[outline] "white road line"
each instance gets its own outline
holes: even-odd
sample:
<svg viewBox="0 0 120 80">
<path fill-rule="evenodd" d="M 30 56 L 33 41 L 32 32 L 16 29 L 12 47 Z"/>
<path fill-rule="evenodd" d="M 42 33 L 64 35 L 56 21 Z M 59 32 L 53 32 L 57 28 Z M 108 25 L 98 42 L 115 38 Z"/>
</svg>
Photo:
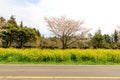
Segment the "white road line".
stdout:
<svg viewBox="0 0 120 80">
<path fill-rule="evenodd" d="M 86 76 L 85 77 L 79 76 L 0 76 L 0 79 L 23 79 L 27 78 L 32 79 L 44 79 L 42 78 L 46 79 L 50 78 L 48 79 L 56 78 L 67 79 L 71 78 L 76 79 L 120 79 L 120 77 L 98 77 L 90 76 L 92 77 Z"/>
</svg>

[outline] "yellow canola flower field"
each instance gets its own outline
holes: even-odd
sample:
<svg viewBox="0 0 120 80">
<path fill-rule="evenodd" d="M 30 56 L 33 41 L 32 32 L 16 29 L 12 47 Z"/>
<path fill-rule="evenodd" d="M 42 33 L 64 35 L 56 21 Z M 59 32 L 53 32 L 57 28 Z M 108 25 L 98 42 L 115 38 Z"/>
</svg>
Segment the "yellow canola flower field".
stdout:
<svg viewBox="0 0 120 80">
<path fill-rule="evenodd" d="M 48 49 L 37 49 L 39 48 L 31 49 L 21 49 L 9 48 L 3 49 L 5 48 L 0 48 L 0 63 L 36 63 L 40 64 L 43 63 L 47 63 L 45 64 L 49 63 L 52 64 L 50 63 L 67 64 L 119 64 L 120 62 L 120 50 L 106 49 L 65 49 L 67 50 L 56 49 L 52 50 Z"/>
</svg>

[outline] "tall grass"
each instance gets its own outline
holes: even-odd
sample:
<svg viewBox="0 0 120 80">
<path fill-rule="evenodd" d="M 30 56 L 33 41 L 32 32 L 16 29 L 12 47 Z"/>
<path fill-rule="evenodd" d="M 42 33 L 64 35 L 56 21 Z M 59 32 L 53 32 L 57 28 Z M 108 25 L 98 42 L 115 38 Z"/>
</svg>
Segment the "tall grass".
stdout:
<svg viewBox="0 0 120 80">
<path fill-rule="evenodd" d="M 45 49 L 42 50 L 38 49 L 16 49 L 10 48 L 6 49 L 0 48 L 0 63 L 40 63 L 38 64 L 43 63 L 53 63 L 57 64 L 55 63 L 65 64 L 63 63 L 68 64 L 119 64 L 120 62 L 120 50 L 116 50 L 108 49 L 109 50 L 103 49 L 88 49 L 84 50 L 78 49 L 73 49 L 61 50 L 57 49 L 53 50 Z"/>
</svg>

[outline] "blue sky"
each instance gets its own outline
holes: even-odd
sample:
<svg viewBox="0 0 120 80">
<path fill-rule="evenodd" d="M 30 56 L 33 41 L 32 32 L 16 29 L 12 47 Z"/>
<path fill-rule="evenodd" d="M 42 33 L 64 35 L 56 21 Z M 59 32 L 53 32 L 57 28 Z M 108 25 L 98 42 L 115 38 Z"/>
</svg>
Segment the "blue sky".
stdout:
<svg viewBox="0 0 120 80">
<path fill-rule="evenodd" d="M 44 17 L 55 17 L 66 16 L 70 18 L 72 18 L 76 20 L 84 20 L 84 26 L 86 27 L 94 29 L 90 32 L 93 33 L 99 28 L 101 29 L 103 33 L 113 33 L 114 29 L 119 29 L 116 27 L 120 25 L 120 4 L 120 0 L 0 0 L 0 16 L 2 16 L 8 19 L 11 15 L 15 15 L 16 18 L 18 23 L 21 21 L 23 21 L 25 26 L 34 27 L 40 30 L 40 32 L 46 36 L 52 35 L 47 31 L 48 27 L 45 25 L 47 25 L 44 20 Z"/>
</svg>

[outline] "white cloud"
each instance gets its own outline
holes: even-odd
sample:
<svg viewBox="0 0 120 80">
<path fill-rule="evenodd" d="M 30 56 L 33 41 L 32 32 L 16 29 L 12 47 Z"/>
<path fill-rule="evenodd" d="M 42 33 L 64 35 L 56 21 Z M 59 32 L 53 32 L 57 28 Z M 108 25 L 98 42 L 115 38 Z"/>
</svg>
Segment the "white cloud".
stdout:
<svg viewBox="0 0 120 80">
<path fill-rule="evenodd" d="M 29 0 L 25 1 L 27 2 L 23 2 L 20 0 L 0 0 L 0 7 L 1 13 L 0 11 L 0 16 L 3 16 L 7 18 L 11 16 L 9 15 L 16 15 L 16 18 L 18 22 L 23 21 L 25 25 L 39 29 L 42 34 L 49 35 L 47 29 L 46 24 L 44 21 L 44 16 L 51 17 L 56 17 L 65 15 L 66 16 L 75 19 L 79 20 L 83 20 L 85 21 L 85 25 L 86 27 L 90 27 L 94 30 L 98 29 L 99 27 L 102 29 L 103 33 L 108 33 L 112 32 L 116 27 L 117 29 L 117 25 L 120 25 L 120 14 L 119 7 L 120 7 L 119 3 L 120 1 L 118 0 L 36 0 L 35 4 L 32 0 L 29 3 Z"/>
</svg>

